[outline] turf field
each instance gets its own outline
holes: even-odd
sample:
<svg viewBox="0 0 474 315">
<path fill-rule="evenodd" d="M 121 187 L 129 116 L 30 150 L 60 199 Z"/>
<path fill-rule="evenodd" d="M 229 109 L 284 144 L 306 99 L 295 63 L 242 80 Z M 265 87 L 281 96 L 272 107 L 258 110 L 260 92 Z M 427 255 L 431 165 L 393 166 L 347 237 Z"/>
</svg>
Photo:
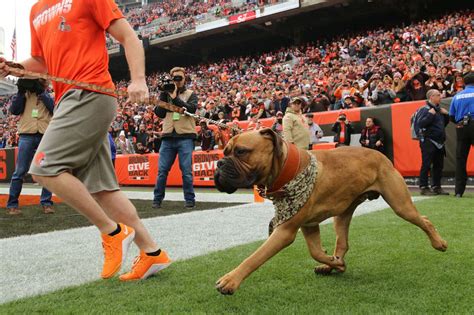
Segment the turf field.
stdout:
<svg viewBox="0 0 474 315">
<path fill-rule="evenodd" d="M 432 249 L 427 238 L 421 230 L 397 217 L 390 209 L 354 218 L 351 226 L 350 241 L 351 248 L 346 257 L 348 268 L 345 274 L 329 276 L 316 276 L 312 270 L 315 264 L 309 256 L 303 239 L 300 235 L 294 244 L 279 254 L 248 278 L 234 296 L 221 296 L 213 287 L 215 280 L 238 264 L 263 242 L 257 242 L 240 246 L 187 260 L 177 262 L 154 278 L 139 283 L 121 283 L 116 279 L 95 282 L 54 292 L 46 295 L 14 301 L 0 306 L 0 313 L 121 313 L 252 313 L 256 314 L 285 313 L 351 313 L 411 313 L 436 314 L 442 313 L 465 314 L 474 314 L 474 297 L 472 290 L 474 275 L 474 252 L 472 233 L 474 222 L 474 194 L 468 194 L 464 198 L 438 197 L 416 203 L 419 211 L 430 218 L 450 246 L 445 254 Z M 329 250 L 333 250 L 334 236 L 331 225 L 323 225 L 322 230 L 323 245 Z"/>
</svg>

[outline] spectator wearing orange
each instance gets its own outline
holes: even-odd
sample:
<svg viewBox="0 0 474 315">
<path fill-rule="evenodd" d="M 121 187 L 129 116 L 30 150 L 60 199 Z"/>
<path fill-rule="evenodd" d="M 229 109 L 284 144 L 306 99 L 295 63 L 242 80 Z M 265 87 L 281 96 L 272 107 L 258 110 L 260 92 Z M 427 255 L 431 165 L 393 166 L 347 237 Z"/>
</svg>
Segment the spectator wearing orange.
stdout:
<svg viewBox="0 0 474 315">
<path fill-rule="evenodd" d="M 349 146 L 351 141 L 351 136 L 353 132 L 353 129 L 351 124 L 347 119 L 346 114 L 342 112 L 339 115 L 336 122 L 333 125 L 331 129 L 335 134 L 334 138 L 334 142 L 336 142 L 336 146 L 340 146 L 344 145 Z"/>
</svg>

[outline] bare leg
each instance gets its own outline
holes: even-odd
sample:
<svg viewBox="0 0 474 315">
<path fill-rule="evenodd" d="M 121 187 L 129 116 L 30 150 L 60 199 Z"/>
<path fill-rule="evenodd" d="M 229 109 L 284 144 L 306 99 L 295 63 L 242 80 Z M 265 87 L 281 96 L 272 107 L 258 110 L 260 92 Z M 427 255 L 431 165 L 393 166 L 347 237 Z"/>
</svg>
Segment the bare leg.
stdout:
<svg viewBox="0 0 474 315">
<path fill-rule="evenodd" d="M 121 191 L 105 191 L 93 194 L 93 196 L 108 215 L 111 218 L 117 222 L 123 223 L 135 229 L 136 236 L 134 241 L 140 249 L 148 253 L 158 250 L 158 247 L 138 216 L 135 206 L 128 199 Z"/>
<path fill-rule="evenodd" d="M 216 288 L 223 294 L 233 294 L 239 287 L 242 281 L 263 264 L 284 248 L 291 244 L 294 240 L 298 229 L 294 227 L 290 227 L 286 224 L 277 227 L 268 239 L 250 256 L 246 259 L 236 268 L 219 279 L 216 284 Z"/>
<path fill-rule="evenodd" d="M 93 224 L 99 229 L 101 233 L 106 234 L 112 233 L 117 227 L 117 223 L 110 219 L 99 205 L 93 198 L 84 185 L 77 178 L 70 174 L 65 172 L 57 176 L 51 177 L 33 175 L 34 180 L 44 187 L 54 193 L 77 211 L 83 215 Z"/>
<path fill-rule="evenodd" d="M 336 269 L 344 267 L 344 262 L 340 259 L 336 257 L 332 256 L 328 256 L 322 248 L 320 240 L 320 231 L 319 225 L 314 226 L 301 228 L 307 244 L 309 250 L 312 257 L 317 261 L 324 264 L 319 267 L 325 267 L 329 271 L 326 273 L 330 273 L 333 268 L 337 268 Z M 323 273 L 317 271 L 318 267 L 314 271 L 318 273 Z"/>
</svg>

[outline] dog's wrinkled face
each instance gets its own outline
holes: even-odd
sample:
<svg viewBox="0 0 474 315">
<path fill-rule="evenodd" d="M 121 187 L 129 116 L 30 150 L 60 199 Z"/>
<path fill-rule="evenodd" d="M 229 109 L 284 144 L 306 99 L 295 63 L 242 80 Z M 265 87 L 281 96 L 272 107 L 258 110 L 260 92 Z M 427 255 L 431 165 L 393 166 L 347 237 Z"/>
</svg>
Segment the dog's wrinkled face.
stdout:
<svg viewBox="0 0 474 315">
<path fill-rule="evenodd" d="M 282 155 L 282 139 L 274 132 L 270 129 L 262 129 L 264 130 L 247 132 L 239 135 L 231 139 L 224 150 L 224 158 L 218 161 L 217 168 L 214 177 L 215 184 L 218 190 L 222 192 L 233 193 L 239 188 L 247 188 L 253 185 L 265 183 L 266 179 L 271 178 L 273 173 L 277 171 Z"/>
</svg>

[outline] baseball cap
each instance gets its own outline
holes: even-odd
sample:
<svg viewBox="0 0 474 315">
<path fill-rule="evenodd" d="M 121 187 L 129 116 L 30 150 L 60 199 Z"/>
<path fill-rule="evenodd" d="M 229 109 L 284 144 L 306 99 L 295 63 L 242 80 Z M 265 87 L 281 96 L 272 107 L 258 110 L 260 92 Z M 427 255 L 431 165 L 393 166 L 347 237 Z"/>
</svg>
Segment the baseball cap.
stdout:
<svg viewBox="0 0 474 315">
<path fill-rule="evenodd" d="M 304 100 L 300 97 L 295 97 L 291 99 L 291 103 L 299 102 L 304 103 Z"/>
</svg>

